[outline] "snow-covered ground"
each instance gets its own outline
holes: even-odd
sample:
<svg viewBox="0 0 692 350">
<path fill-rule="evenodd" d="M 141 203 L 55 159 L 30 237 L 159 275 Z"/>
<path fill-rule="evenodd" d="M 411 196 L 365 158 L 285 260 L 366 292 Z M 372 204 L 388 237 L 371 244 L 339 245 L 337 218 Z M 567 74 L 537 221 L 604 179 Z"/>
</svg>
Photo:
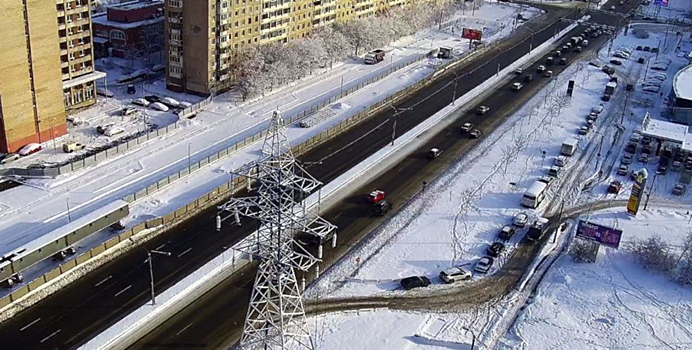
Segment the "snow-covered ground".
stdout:
<svg viewBox="0 0 692 350">
<path fill-rule="evenodd" d="M 645 6 L 641 5 L 638 13 L 649 18 L 654 18 L 658 20 L 670 20 L 687 23 L 692 23 L 692 2 L 685 0 L 664 0 L 660 2 L 658 1 L 651 1 L 649 5 Z M 665 1 L 668 6 L 663 6 L 659 5 Z"/>
<path fill-rule="evenodd" d="M 599 104 L 607 77 L 596 67 L 581 62 L 575 64 L 557 78 L 559 87 L 568 79 L 575 79 L 577 88 L 570 104 L 548 97 L 545 89 L 511 117 L 471 153 L 437 179 L 427 190 L 376 232 L 366 245 L 355 250 L 327 272 L 305 295 L 314 300 L 330 297 L 391 296 L 400 295 L 398 279 L 412 275 L 426 275 L 434 285 L 416 292 L 425 296 L 448 288 L 436 277 L 440 270 L 453 265 L 472 265 L 495 238 L 500 227 L 509 223 L 513 214 L 521 210 L 518 204 L 524 189 L 552 163 L 561 142 L 583 124 L 591 106 Z M 627 242 L 660 234 L 674 247 L 679 247 L 689 230 L 692 206 L 689 193 L 682 198 L 670 195 L 670 191 L 679 178 L 678 173 L 670 173 L 657 179 L 652 196 L 653 201 L 671 201 L 666 207 L 651 206 L 633 218 L 623 207 L 590 213 L 581 218 L 624 230 L 620 251 L 604 248 L 596 264 L 577 264 L 568 256 L 560 256 L 511 330 L 501 340 L 500 348 L 525 349 L 569 349 L 658 348 L 684 349 L 692 347 L 692 291 L 639 266 L 632 255 L 623 248 Z M 634 24 L 633 29 L 650 29 L 650 37 L 642 39 L 621 34 L 614 41 L 609 54 L 607 45 L 591 61 L 598 64 L 609 63 L 611 53 L 624 45 L 661 47 L 660 55 L 637 52 L 616 69 L 621 91 L 626 83 L 639 83 L 630 97 L 619 91 L 601 115 L 612 119 L 584 138 L 559 181 L 569 181 L 564 175 L 582 169 L 584 174 L 571 180 L 578 189 L 588 182 L 587 191 L 563 191 L 550 194 L 571 204 L 596 200 L 628 198 L 631 185 L 630 179 L 615 175 L 624 143 L 648 110 L 655 119 L 664 119 L 665 101 L 661 95 L 640 91 L 646 66 L 635 62 L 639 56 L 653 60 L 669 58 L 671 62 L 661 91 L 667 95 L 674 72 L 687 63 L 681 56 L 692 48 L 688 41 L 679 42 L 677 37 L 665 37 L 665 27 Z M 362 349 L 399 348 L 470 349 L 472 330 L 482 341 L 475 344 L 484 348 L 497 341 L 498 320 L 513 302 L 518 309 L 522 302 L 513 294 L 507 300 L 483 305 L 464 313 L 451 312 L 443 314 L 382 310 L 362 310 L 358 313 L 341 313 L 316 316 L 309 319 L 312 335 L 323 348 Z M 612 179 L 622 180 L 624 189 L 616 196 L 606 194 L 606 188 Z M 596 153 L 602 137 L 604 141 L 602 157 L 581 158 L 587 164 L 574 164 L 583 152 Z M 550 118 L 549 110 L 561 105 L 558 118 Z M 657 160 L 646 165 L 650 174 L 655 173 Z M 382 344 L 358 340 L 382 339 Z M 520 238 L 510 240 L 510 249 Z M 630 169 L 639 169 L 641 164 L 633 164 Z M 475 275 L 471 284 L 483 278 Z M 504 316 L 511 322 L 512 313 Z"/>
</svg>

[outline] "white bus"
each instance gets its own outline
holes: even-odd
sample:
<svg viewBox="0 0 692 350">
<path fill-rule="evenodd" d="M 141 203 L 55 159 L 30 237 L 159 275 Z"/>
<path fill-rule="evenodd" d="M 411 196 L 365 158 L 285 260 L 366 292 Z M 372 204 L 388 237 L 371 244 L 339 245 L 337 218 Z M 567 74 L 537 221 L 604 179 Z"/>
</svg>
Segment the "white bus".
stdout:
<svg viewBox="0 0 692 350">
<path fill-rule="evenodd" d="M 534 208 L 538 207 L 545 197 L 545 192 L 547 188 L 547 183 L 540 181 L 535 181 L 527 190 L 523 196 L 521 203 L 522 205 L 530 208 Z"/>
</svg>

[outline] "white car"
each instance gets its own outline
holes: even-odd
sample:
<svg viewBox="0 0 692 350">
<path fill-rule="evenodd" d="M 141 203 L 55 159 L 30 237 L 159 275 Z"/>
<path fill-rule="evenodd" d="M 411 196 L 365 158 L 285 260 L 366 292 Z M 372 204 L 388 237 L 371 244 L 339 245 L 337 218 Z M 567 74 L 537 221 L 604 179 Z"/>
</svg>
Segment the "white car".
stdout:
<svg viewBox="0 0 692 350">
<path fill-rule="evenodd" d="M 439 275 L 440 279 L 446 283 L 454 283 L 458 281 L 467 280 L 471 279 L 471 273 L 460 267 L 452 267 L 442 271 Z"/>
<path fill-rule="evenodd" d="M 621 51 L 617 51 L 612 55 L 615 57 L 623 59 L 627 59 L 629 56 L 630 55 L 626 53 Z"/>
<path fill-rule="evenodd" d="M 482 105 L 477 108 L 477 114 L 482 115 L 486 114 L 490 109 L 489 107 Z"/>
<path fill-rule="evenodd" d="M 143 98 L 138 98 L 133 100 L 132 99 L 132 104 L 139 105 L 139 106 L 148 107 L 150 104 L 150 102 Z"/>
<path fill-rule="evenodd" d="M 555 158 L 554 165 L 559 167 L 563 167 L 566 166 L 567 162 L 567 158 L 564 156 L 559 156 Z"/>
<path fill-rule="evenodd" d="M 668 64 L 660 63 L 656 63 L 650 67 L 650 69 L 655 70 L 661 71 L 665 71 L 667 70 L 669 66 Z"/>
<path fill-rule="evenodd" d="M 123 128 L 116 126 L 110 126 L 104 131 L 104 135 L 110 137 L 124 132 L 125 131 Z"/>
<path fill-rule="evenodd" d="M 644 86 L 642 89 L 642 91 L 648 92 L 657 93 L 660 91 L 660 87 L 658 86 Z"/>
<path fill-rule="evenodd" d="M 462 125 L 461 128 L 460 128 L 462 132 L 470 132 L 471 129 L 473 129 L 473 124 L 467 122 Z"/>
<path fill-rule="evenodd" d="M 527 224 L 528 220 L 528 215 L 524 212 L 520 212 L 514 216 L 513 223 L 513 225 L 519 227 L 523 227 Z"/>
<path fill-rule="evenodd" d="M 518 91 L 519 90 L 524 86 L 520 83 L 518 82 L 514 82 L 512 86 L 512 90 Z"/>
<path fill-rule="evenodd" d="M 192 106 L 193 105 L 189 102 L 186 102 L 182 101 L 184 102 L 179 102 L 179 106 L 177 107 L 182 108 L 188 108 Z"/>
<path fill-rule="evenodd" d="M 170 97 L 163 97 L 160 102 L 167 106 L 174 108 L 175 108 L 179 107 L 180 103 L 180 102 Z"/>
<path fill-rule="evenodd" d="M 486 273 L 487 273 L 492 266 L 494 261 L 493 258 L 489 257 L 485 256 L 487 257 L 482 257 L 476 264 L 474 268 L 474 271 L 485 274 Z"/>
<path fill-rule="evenodd" d="M 169 111 L 169 108 L 167 106 L 160 102 L 155 102 L 150 105 L 151 107 L 152 108 L 156 110 L 165 112 Z"/>
</svg>

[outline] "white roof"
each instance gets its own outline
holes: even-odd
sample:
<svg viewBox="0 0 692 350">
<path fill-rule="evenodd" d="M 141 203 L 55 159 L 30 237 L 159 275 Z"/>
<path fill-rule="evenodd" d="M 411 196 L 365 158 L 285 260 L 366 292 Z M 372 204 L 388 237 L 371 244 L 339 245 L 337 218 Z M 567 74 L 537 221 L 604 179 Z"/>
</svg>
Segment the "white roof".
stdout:
<svg viewBox="0 0 692 350">
<path fill-rule="evenodd" d="M 564 144 L 571 145 L 569 146 L 574 146 L 578 144 L 579 140 L 573 137 L 569 137 L 562 143 Z"/>
<path fill-rule="evenodd" d="M 148 26 L 156 23 L 164 21 L 164 16 L 160 16 L 152 19 L 148 19 L 140 21 L 125 23 L 117 22 L 113 21 L 109 21 L 106 15 L 93 16 L 92 21 L 93 23 L 113 28 L 122 29 L 129 29 L 136 28 L 144 26 Z"/>
<path fill-rule="evenodd" d="M 541 181 L 535 181 L 527 190 L 524 195 L 529 195 L 535 197 L 543 191 L 547 186 L 547 184 Z"/>
<path fill-rule="evenodd" d="M 676 73 L 673 82 L 673 88 L 676 96 L 683 99 L 692 100 L 692 65 L 688 65 L 690 66 L 685 67 Z"/>
<path fill-rule="evenodd" d="M 688 130 L 688 125 L 679 124 L 660 120 L 653 120 L 649 118 L 642 126 L 642 135 L 667 141 L 670 141 L 682 144 L 687 136 Z"/>
<path fill-rule="evenodd" d="M 683 140 L 681 149 L 685 151 L 692 152 L 692 134 L 686 134 L 684 140 Z"/>
<path fill-rule="evenodd" d="M 121 200 L 117 200 L 77 219 L 46 234 L 17 248 L 7 251 L 3 250 L 1 254 L 4 255 L 13 251 L 22 251 L 22 253 L 13 258 L 13 261 L 21 258 L 35 251 L 67 234 L 80 228 L 113 211 L 119 208 L 129 206 L 127 202 Z M 6 246 L 5 248 L 12 248 Z"/>
<path fill-rule="evenodd" d="M 94 71 L 94 72 L 84 75 L 68 80 L 63 81 L 62 85 L 64 89 L 72 87 L 99 79 L 106 77 L 106 73 L 98 71 Z"/>
</svg>

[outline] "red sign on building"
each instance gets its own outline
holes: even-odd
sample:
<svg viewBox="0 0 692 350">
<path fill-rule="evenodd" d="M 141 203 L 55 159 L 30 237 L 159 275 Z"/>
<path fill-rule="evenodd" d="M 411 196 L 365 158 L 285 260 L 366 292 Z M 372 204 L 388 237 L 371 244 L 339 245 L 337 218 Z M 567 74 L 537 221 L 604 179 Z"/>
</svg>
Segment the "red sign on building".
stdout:
<svg viewBox="0 0 692 350">
<path fill-rule="evenodd" d="M 475 29 L 463 28 L 462 33 L 462 38 L 464 38 L 474 40 L 481 40 L 482 36 L 482 31 L 476 30 Z"/>
</svg>

